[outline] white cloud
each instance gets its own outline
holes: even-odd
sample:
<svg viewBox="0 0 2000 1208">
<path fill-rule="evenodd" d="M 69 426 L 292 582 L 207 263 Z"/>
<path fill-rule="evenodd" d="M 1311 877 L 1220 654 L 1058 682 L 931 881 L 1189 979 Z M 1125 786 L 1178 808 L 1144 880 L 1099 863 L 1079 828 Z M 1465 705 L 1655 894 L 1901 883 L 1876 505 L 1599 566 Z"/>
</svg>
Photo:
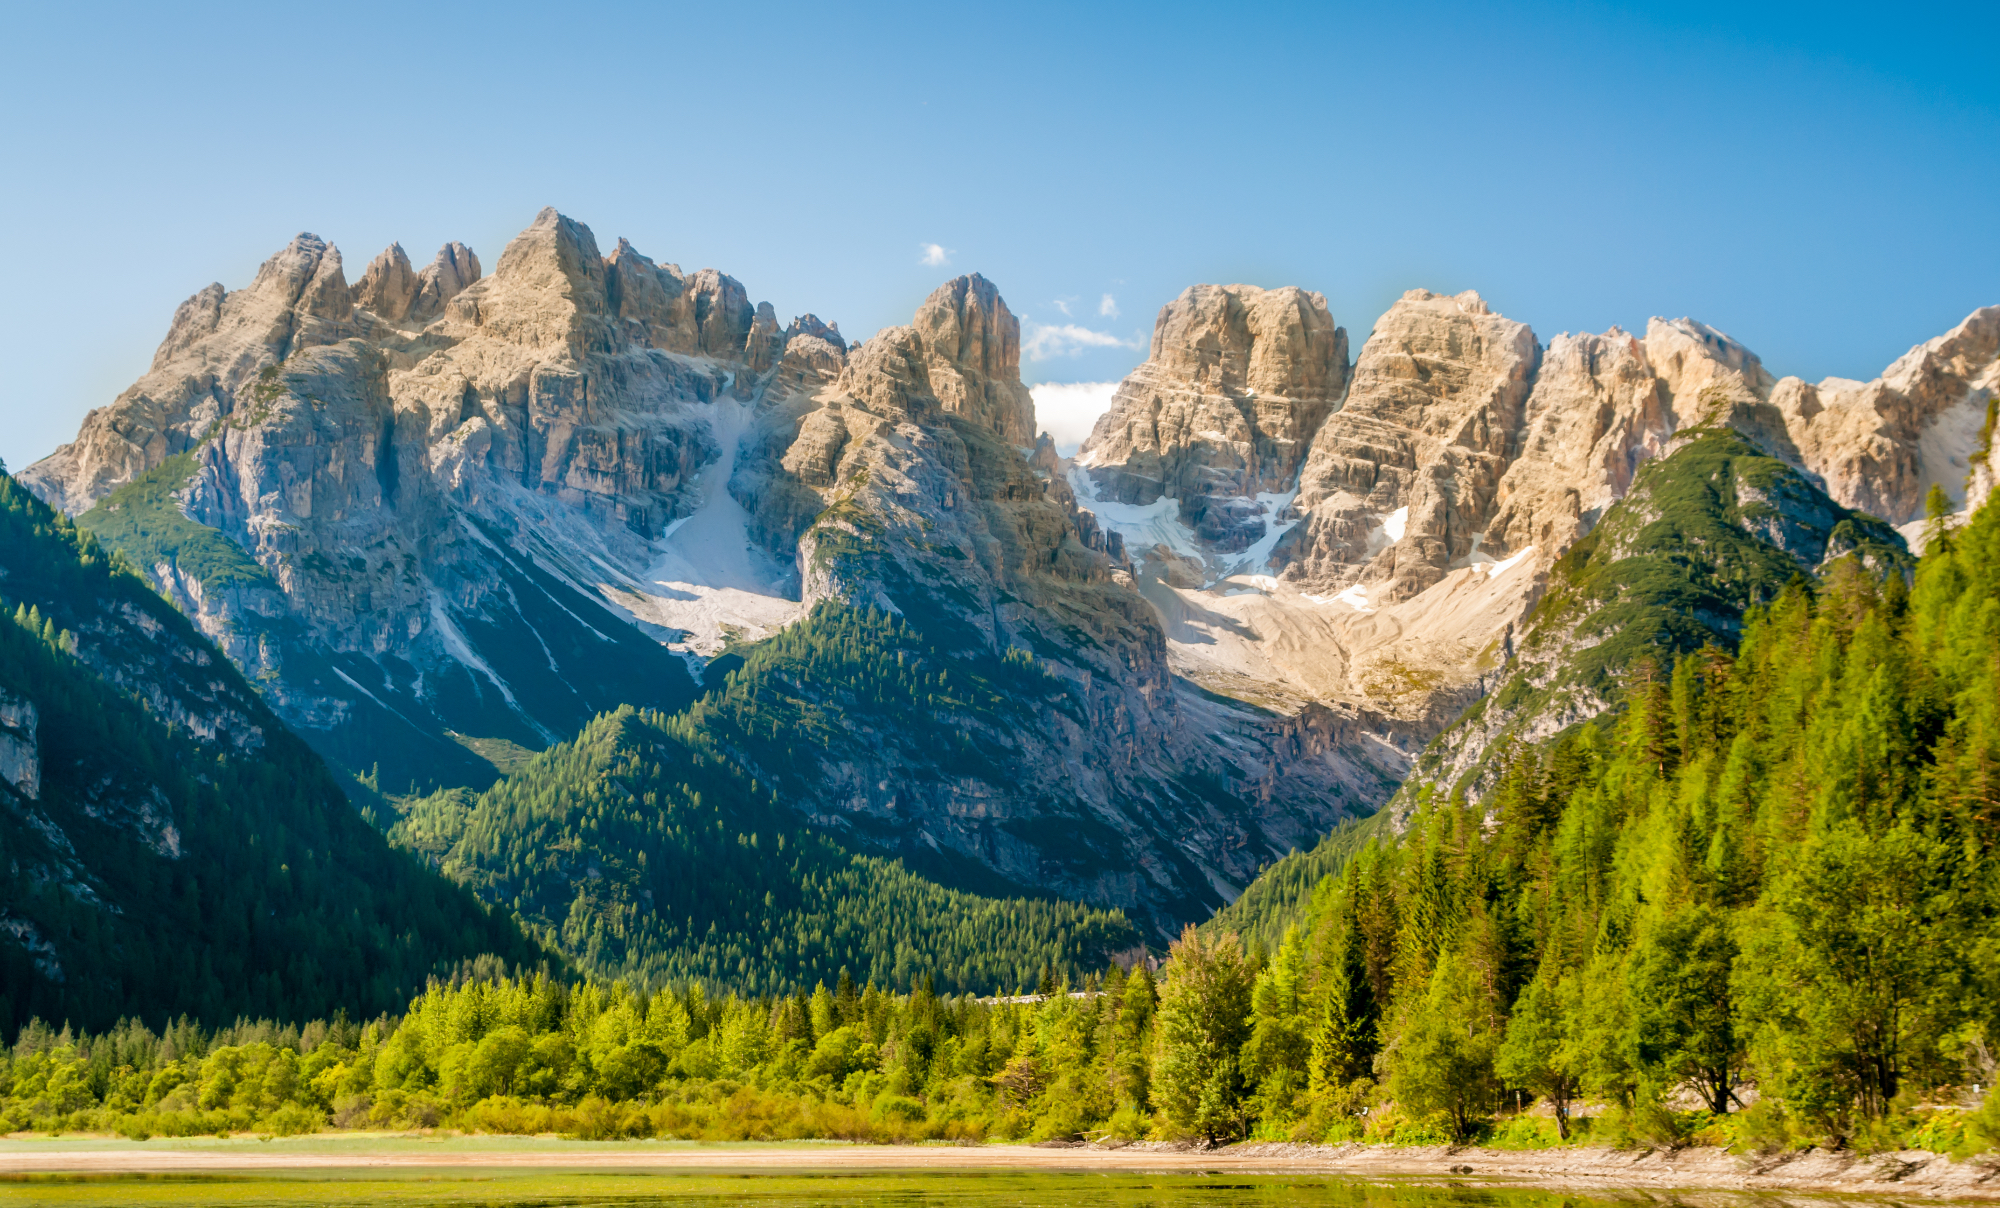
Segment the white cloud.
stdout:
<svg viewBox="0 0 2000 1208">
<path fill-rule="evenodd" d="M 1112 396 L 1119 384 L 1115 382 L 1080 382 L 1076 383 L 1044 383 L 1030 387 L 1035 404 L 1038 429 L 1050 433 L 1060 455 L 1073 457 L 1097 420 L 1109 407 Z"/>
<path fill-rule="evenodd" d="M 949 265 L 951 251 L 936 243 L 922 244 L 922 256 L 920 262 L 927 266 L 944 266 Z"/>
<path fill-rule="evenodd" d="M 1137 347 L 1136 342 L 1130 343 L 1108 333 L 1095 331 L 1075 324 L 1047 325 L 1026 321 L 1024 327 L 1023 353 L 1030 361 L 1040 361 L 1063 355 L 1073 355 L 1087 348 Z"/>
<path fill-rule="evenodd" d="M 1053 301 L 1053 305 L 1066 317 L 1073 315 L 1066 301 L 1059 299 Z"/>
<path fill-rule="evenodd" d="M 1119 317 L 1120 311 L 1113 295 L 1107 292 L 1102 297 L 1099 307 L 1098 313 L 1103 316 L 1114 318 Z"/>
</svg>

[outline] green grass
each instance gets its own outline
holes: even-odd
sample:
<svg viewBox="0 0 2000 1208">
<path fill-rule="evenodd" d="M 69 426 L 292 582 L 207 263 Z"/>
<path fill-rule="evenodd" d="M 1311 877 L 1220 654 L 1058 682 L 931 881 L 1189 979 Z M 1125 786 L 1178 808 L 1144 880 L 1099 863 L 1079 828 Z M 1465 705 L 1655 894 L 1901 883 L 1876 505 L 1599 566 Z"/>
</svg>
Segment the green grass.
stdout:
<svg viewBox="0 0 2000 1208">
<path fill-rule="evenodd" d="M 490 764 L 503 775 L 510 774 L 534 758 L 537 752 L 504 738 L 471 736 L 452 731 L 446 731 L 448 737 Z"/>
<path fill-rule="evenodd" d="M 112 492 L 76 522 L 94 533 L 100 541 L 146 571 L 166 561 L 208 590 L 272 586 L 268 573 L 236 543 L 219 531 L 187 518 L 176 495 L 192 477 L 196 469 L 193 453 L 186 451 Z"/>
<path fill-rule="evenodd" d="M 1485 1205 L 1494 1208 L 1568 1208 L 1590 1202 L 1581 1197 L 1541 1191 L 1440 1186 L 1372 1177 L 1367 1181 L 1308 1173 L 1277 1175 L 1222 1171 L 1179 1173 L 1123 1171 L 978 1169 L 979 1152 L 967 1151 L 966 1169 L 863 1171 L 828 1169 L 768 1172 L 746 1167 L 752 1146 L 717 1149 L 713 1168 L 669 1171 L 424 1167 L 158 1174 L 0 1174 L 0 1202 L 57 1205 L 382 1205 L 754 1204 L 772 1208 L 812 1205 L 898 1205 L 989 1208 L 1091 1204 L 1166 1207 L 1192 1205 L 1337 1205 L 1367 1208 L 1419 1205 Z M 628 1147 L 641 1153 L 681 1147 L 655 1143 Z M 467 1151 L 439 1146 L 440 1157 Z M 589 1150 L 593 1166 L 607 1151 Z M 551 1142 L 547 1158 L 565 1152 Z"/>
</svg>

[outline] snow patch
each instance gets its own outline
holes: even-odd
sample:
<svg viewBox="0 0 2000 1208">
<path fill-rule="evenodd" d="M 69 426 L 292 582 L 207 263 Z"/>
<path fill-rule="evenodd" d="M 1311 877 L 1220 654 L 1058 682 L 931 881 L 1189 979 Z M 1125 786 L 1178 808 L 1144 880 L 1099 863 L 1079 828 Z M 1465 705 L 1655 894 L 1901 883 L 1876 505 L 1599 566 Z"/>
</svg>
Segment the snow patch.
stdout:
<svg viewBox="0 0 2000 1208">
<path fill-rule="evenodd" d="M 647 620 L 691 634 L 686 646 L 709 658 L 721 652 L 733 630 L 760 636 L 789 624 L 801 612 L 801 603 L 786 596 L 781 588 L 786 574 L 757 551 L 749 537 L 749 515 L 727 490 L 740 442 L 751 423 L 751 407 L 725 394 L 711 404 L 711 428 L 721 452 L 702 472 L 698 484 L 702 502 L 693 513 L 673 522 L 655 544 L 658 556 L 639 584 Z"/>
<path fill-rule="evenodd" d="M 429 595 L 431 619 L 448 654 L 467 667 L 483 675 L 497 688 L 508 705 L 518 709 L 517 703 L 509 688 L 474 650 L 450 617 L 441 594 L 434 590 Z M 361 687 L 343 674 L 342 678 L 356 687 Z"/>
<path fill-rule="evenodd" d="M 1137 556 L 1156 545 L 1164 545 L 1175 554 L 1205 565 L 1207 560 L 1200 549 L 1193 531 L 1179 520 L 1179 502 L 1175 497 L 1165 496 L 1146 506 L 1098 500 L 1091 477 L 1079 467 L 1073 467 L 1068 477 L 1081 505 L 1096 514 L 1101 524 L 1120 533 L 1128 550 Z"/>
<path fill-rule="evenodd" d="M 1392 542 L 1401 541 L 1405 535 L 1409 511 L 1408 504 L 1383 517 L 1382 528 Z"/>
<path fill-rule="evenodd" d="M 1368 602 L 1366 589 L 1361 583 L 1356 583 L 1331 596 L 1325 596 L 1306 594 L 1304 598 L 1316 604 L 1345 604 L 1358 612 L 1369 613 L 1376 611 Z"/>
<path fill-rule="evenodd" d="M 1530 545 L 1506 559 L 1496 562 L 1492 562 L 1487 565 L 1487 577 L 1494 580 L 1522 561 L 1536 548 Z"/>
<path fill-rule="evenodd" d="M 1273 519 L 1289 511 L 1299 492 L 1295 486 L 1291 491 L 1281 493 L 1259 492 L 1254 498 L 1264 514 L 1265 535 L 1240 554 L 1233 557 L 1219 578 L 1226 579 L 1242 571 L 1260 572 L 1266 568 L 1279 540 L 1301 521 L 1298 515 L 1281 523 Z"/>
</svg>

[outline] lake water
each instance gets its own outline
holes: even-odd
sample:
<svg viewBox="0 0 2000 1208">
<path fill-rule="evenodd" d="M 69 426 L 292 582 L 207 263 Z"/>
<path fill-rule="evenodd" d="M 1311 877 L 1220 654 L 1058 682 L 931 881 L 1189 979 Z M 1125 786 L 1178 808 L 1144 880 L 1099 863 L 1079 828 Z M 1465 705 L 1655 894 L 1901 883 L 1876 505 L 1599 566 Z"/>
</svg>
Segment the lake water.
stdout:
<svg viewBox="0 0 2000 1208">
<path fill-rule="evenodd" d="M 1041 1208 L 1045 1206 L 1102 1205 L 1120 1208 L 1231 1208 L 1238 1205 L 1291 1205 L 1353 1208 L 1584 1208 L 1593 1201 L 1554 1192 L 1355 1181 L 1304 1175 L 1248 1175 L 1240 1173 L 886 1172 L 845 1173 L 649 1172 L 401 1168 L 392 1172 L 339 1170 L 171 1175 L 0 1175 L 0 1204 L 83 1206 L 217 1205 L 232 1208 L 311 1205 L 394 1206 L 442 1205 L 505 1208 L 618 1205 L 783 1208 L 812 1206 L 887 1205 L 916 1208 Z M 1656 1204 L 1671 1197 L 1646 1197 Z"/>
</svg>

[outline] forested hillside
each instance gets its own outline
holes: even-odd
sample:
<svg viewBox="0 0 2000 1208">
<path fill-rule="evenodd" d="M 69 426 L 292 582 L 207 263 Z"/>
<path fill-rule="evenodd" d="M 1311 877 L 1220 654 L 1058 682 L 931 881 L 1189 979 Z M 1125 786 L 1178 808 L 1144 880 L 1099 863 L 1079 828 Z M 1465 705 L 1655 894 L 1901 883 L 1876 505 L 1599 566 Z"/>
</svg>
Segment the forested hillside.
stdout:
<svg viewBox="0 0 2000 1208">
<path fill-rule="evenodd" d="M 322 762 L 276 720 L 230 664 L 174 609 L 75 527 L 0 472 L 0 619 L 0 675 L 0 942 L 0 1025 L 10 1030 L 33 1016 L 101 1028 L 126 1015 L 159 1024 L 180 1014 L 218 1023 L 244 1013 L 300 1018 L 342 1009 L 370 1014 L 394 1007 L 434 971 L 485 954 L 532 967 L 546 957 L 512 925 L 389 845 L 351 808 Z"/>
<path fill-rule="evenodd" d="M 1401 830 L 1421 797 L 1461 795 L 1478 805 L 1498 783 L 1507 754 L 1522 743 L 1544 743 L 1595 718 L 1605 725 L 1621 709 L 1636 667 L 1667 667 L 1708 646 L 1734 652 L 1749 609 L 1773 599 L 1793 581 L 1815 582 L 1831 568 L 1860 566 L 1875 577 L 1908 574 L 1912 564 L 1899 535 L 1876 518 L 1841 507 L 1799 471 L 1728 427 L 1685 430 L 1670 454 L 1642 465 L 1631 491 L 1553 565 L 1546 589 L 1493 693 L 1477 701 L 1422 753 L 1406 781 L 1378 817 L 1337 831 L 1312 852 L 1293 854 L 1269 867 L 1237 901 L 1203 926 L 1211 934 L 1233 929 L 1275 947 L 1285 928 L 1301 920 L 1319 877 L 1338 869 L 1366 837 Z"/>
<path fill-rule="evenodd" d="M 1586 726 L 1550 746 L 1509 749 L 1497 789 L 1481 808 L 1427 794 L 1401 841 L 1373 843 L 1317 891 L 1307 925 L 1289 937 L 1274 966 L 1301 970 L 1297 1008 L 1276 1022 L 1308 1058 L 1307 1101 L 1324 1104 L 1389 1095 L 1409 1116 L 1446 1118 L 1463 1135 L 1509 1085 L 1549 1098 L 1560 1113 L 1586 1095 L 1622 1105 L 1663 1136 L 1678 1126 L 1662 1105 L 1686 1087 L 1717 1117 L 1745 1108 L 1766 1135 L 1847 1139 L 1875 1135 L 1923 1103 L 1948 1102 L 1993 1079 L 1994 1014 L 2000 1003 L 2000 883 L 1994 875 L 2000 819 L 2000 512 L 1989 505 L 1962 531 L 1938 523 L 1910 590 L 1898 574 L 1879 582 L 1853 559 L 1837 563 L 1818 592 L 1800 581 L 1748 614 L 1737 654 L 1710 645 L 1664 667 L 1640 663 L 1627 686 L 1629 706 L 1615 726 Z"/>
<path fill-rule="evenodd" d="M 981 896 L 943 887 L 894 861 L 861 854 L 783 804 L 789 779 L 825 775 L 824 732 L 832 725 L 878 727 L 881 741 L 916 745 L 947 766 L 983 758 L 966 733 L 897 726 L 910 703 L 944 699 L 964 710 L 1000 711 L 1041 676 L 1024 662 L 1000 664 L 1022 682 L 995 684 L 958 670 L 932 670 L 891 643 L 909 630 L 882 614 L 821 604 L 808 618 L 756 649 L 709 698 L 679 716 L 626 709 L 599 718 L 577 738 L 537 757 L 484 794 L 440 793 L 416 803 L 391 833 L 394 840 L 426 854 L 485 899 L 518 913 L 530 928 L 594 975 L 647 987 L 696 980 L 751 992 L 787 992 L 842 973 L 904 989 L 929 976 L 940 989 L 988 993 L 1033 983 L 1046 967 L 1078 976 L 1140 940 L 1122 914 L 1041 898 Z"/>
<path fill-rule="evenodd" d="M 1619 720 L 1504 752 L 1498 784 L 1482 807 L 1427 792 L 1400 839 L 1379 835 L 1316 889 L 1308 916 L 1267 959 L 1245 953 L 1234 934 L 1186 934 L 1160 975 L 1084 977 L 1079 993 L 1041 977 L 1036 1001 L 987 1003 L 935 993 L 927 977 L 903 997 L 842 980 L 780 995 L 711 997 L 690 983 L 641 994 L 621 986 L 482 980 L 433 984 L 399 1020 L 156 1034 L 129 1027 L 99 1038 L 30 1029 L 0 1072 L 0 1115 L 18 1125 L 144 1133 L 442 1123 L 477 1129 L 593 1136 L 942 1138 L 1124 1136 L 1435 1141 L 1472 1136 L 1534 1146 L 1583 1137 L 1602 1142 L 1982 1150 L 2000 1140 L 2000 1100 L 1973 1093 L 1993 1082 L 2000 971 L 1995 845 L 2000 829 L 2000 509 L 1988 507 L 1961 531 L 1935 526 L 1912 586 L 1839 561 L 1817 589 L 1801 579 L 1746 614 L 1738 652 L 1708 646 L 1666 666 L 1636 665 Z M 540 849 L 637 892 L 672 890 L 605 865 L 666 742 L 689 742 L 685 721 L 625 713 L 600 721 L 593 741 L 530 765 L 597 803 Z M 619 850 L 748 851 L 761 786 L 725 793 L 729 770 L 696 762 L 658 837 Z M 474 818 L 536 810 L 528 777 L 515 798 L 483 797 Z M 810 836 L 788 836 L 785 850 L 816 876 Z M 465 851 L 479 849 L 477 821 L 458 823 Z M 1515 1114 L 1514 1103 L 1540 1100 L 1552 1114 Z M 721 845 L 691 836 L 721 821 Z M 478 858 L 499 870 L 528 853 Z"/>
</svg>

